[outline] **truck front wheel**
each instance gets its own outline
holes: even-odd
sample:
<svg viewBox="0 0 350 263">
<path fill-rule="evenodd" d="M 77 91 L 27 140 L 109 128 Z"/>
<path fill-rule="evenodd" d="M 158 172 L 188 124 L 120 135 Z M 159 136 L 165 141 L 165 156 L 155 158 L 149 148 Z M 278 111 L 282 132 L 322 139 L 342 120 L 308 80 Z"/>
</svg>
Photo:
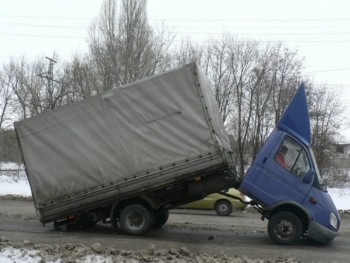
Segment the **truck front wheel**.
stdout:
<svg viewBox="0 0 350 263">
<path fill-rule="evenodd" d="M 302 224 L 299 218 L 295 214 L 285 211 L 277 213 L 271 217 L 268 223 L 268 230 L 269 236 L 275 243 L 280 244 L 288 245 L 293 244 L 301 239 L 302 233 Z"/>
<path fill-rule="evenodd" d="M 140 204 L 132 204 L 126 206 L 121 212 L 119 220 L 120 227 L 124 233 L 132 235 L 142 235 L 148 231 L 153 225 L 154 221 L 154 214 L 151 210 L 144 206 Z"/>
</svg>

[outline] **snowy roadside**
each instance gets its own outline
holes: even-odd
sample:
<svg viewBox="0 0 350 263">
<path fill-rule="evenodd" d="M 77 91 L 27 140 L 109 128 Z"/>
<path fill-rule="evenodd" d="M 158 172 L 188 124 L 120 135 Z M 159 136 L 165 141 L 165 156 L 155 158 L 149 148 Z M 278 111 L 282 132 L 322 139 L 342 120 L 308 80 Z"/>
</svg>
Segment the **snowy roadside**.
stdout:
<svg viewBox="0 0 350 263">
<path fill-rule="evenodd" d="M 75 245 L 71 244 L 61 245 L 56 245 L 34 244 L 28 241 L 24 241 L 24 243 L 11 243 L 4 239 L 0 239 L 0 262 L 3 263 L 63 263 L 67 262 L 86 263 L 143 263 L 147 262 L 156 263 L 214 263 L 228 263 L 226 262 L 236 263 L 301 263 L 294 258 L 281 257 L 275 261 L 268 259 L 251 259 L 244 256 L 240 256 L 228 257 L 224 255 L 217 255 L 201 254 L 193 252 L 184 247 L 176 249 L 156 249 L 152 243 L 147 249 L 129 251 L 123 250 L 119 250 L 114 248 L 101 246 L 98 242 L 89 247 L 81 244 Z"/>
<path fill-rule="evenodd" d="M 23 171 L 9 174 L 0 174 L 0 198 L 19 199 L 31 199 L 31 190 L 25 173 L 22 167 L 19 168 Z M 332 198 L 338 210 L 350 210 L 350 186 L 345 188 L 328 188 L 328 191 Z M 18 169 L 18 165 L 13 163 L 5 164 L 0 164 L 0 169 L 6 170 L 4 169 L 13 170 Z"/>
</svg>

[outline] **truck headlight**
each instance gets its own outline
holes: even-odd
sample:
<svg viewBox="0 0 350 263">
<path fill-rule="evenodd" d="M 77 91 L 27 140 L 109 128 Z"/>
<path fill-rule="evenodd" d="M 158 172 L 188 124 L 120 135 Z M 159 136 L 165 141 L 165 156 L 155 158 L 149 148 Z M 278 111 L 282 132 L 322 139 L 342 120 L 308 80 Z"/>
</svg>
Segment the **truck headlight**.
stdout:
<svg viewBox="0 0 350 263">
<path fill-rule="evenodd" d="M 338 220 L 337 219 L 336 215 L 333 213 L 331 213 L 330 216 L 330 225 L 336 229 L 337 229 Z"/>
</svg>

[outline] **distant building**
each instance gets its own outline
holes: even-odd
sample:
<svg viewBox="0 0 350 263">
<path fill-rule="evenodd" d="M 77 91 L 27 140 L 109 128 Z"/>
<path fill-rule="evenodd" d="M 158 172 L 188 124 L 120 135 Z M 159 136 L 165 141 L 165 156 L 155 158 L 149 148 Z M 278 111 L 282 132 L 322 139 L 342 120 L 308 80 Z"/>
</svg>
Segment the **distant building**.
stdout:
<svg viewBox="0 0 350 263">
<path fill-rule="evenodd" d="M 350 168 L 350 144 L 337 144 L 333 146 L 333 156 L 332 161 L 335 167 L 338 168 Z"/>
</svg>

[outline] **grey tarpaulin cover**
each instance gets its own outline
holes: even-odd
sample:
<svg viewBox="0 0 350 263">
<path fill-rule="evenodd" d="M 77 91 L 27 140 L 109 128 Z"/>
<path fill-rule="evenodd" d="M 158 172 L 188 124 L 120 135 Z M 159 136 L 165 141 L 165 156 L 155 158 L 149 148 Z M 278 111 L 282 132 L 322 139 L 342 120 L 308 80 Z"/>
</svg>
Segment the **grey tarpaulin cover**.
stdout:
<svg viewBox="0 0 350 263">
<path fill-rule="evenodd" d="M 181 163 L 199 156 L 231 149 L 230 145 L 207 78 L 195 62 L 181 68 L 120 87 L 89 98 L 19 122 L 15 124 L 32 191 L 37 207 L 88 191 L 92 191 L 104 185 L 116 184 L 123 181 L 157 171 L 164 166 Z"/>
</svg>

